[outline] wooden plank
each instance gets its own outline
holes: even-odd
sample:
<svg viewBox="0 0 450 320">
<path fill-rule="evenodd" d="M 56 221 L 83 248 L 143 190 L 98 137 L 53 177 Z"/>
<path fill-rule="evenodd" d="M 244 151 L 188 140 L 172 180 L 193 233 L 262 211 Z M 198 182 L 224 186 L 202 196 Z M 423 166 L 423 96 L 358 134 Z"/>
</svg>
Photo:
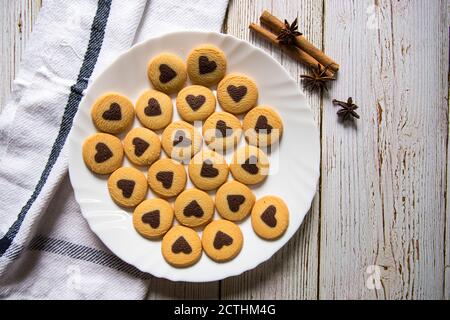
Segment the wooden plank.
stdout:
<svg viewBox="0 0 450 320">
<path fill-rule="evenodd" d="M 12 89 L 12 83 L 17 73 L 20 61 L 36 19 L 36 17 L 42 4 L 42 0 L 18 0 L 14 1 L 6 0 L 0 0 L 0 23 L 2 32 L 0 35 L 0 50 L 1 54 L 0 69 L 0 113 Z"/>
<path fill-rule="evenodd" d="M 447 0 L 423 1 L 357 1 L 325 0 L 325 48 L 341 65 L 340 76 L 331 93 L 332 98 L 345 99 L 351 95 L 360 107 L 361 119 L 354 125 L 338 123 L 331 100 L 324 100 L 323 127 L 321 237 L 320 256 L 320 299 L 441 299 L 444 295 L 444 256 L 446 157 L 448 126 L 448 78 L 448 47 Z M 375 268 L 367 270 L 370 265 L 379 265 L 381 274 L 380 290 L 372 290 L 365 285 L 370 276 L 376 277 Z"/>
<path fill-rule="evenodd" d="M 149 290 L 147 294 L 147 300 L 164 299 L 173 300 L 182 299 L 186 299 L 190 300 L 195 299 L 219 299 L 219 282 L 201 283 L 172 282 L 164 279 L 152 278 L 149 283 Z"/>
<path fill-rule="evenodd" d="M 449 198 L 450 190 L 450 169 L 449 165 L 450 153 L 450 129 L 449 129 L 447 153 L 447 175 L 446 198 L 446 224 L 445 247 L 445 276 L 444 295 L 446 300 L 450 300 L 450 196 Z M 447 25 L 450 26 L 450 0 L 447 3 Z M 447 98 L 449 113 L 450 111 L 450 101 L 448 100 L 450 92 L 450 86 L 447 93 Z M 448 44 L 450 47 L 450 28 L 449 33 Z M 450 70 L 448 70 L 448 79 L 450 79 Z M 449 124 L 450 127 L 450 121 Z"/>
<path fill-rule="evenodd" d="M 243 275 L 224 280 L 221 285 L 221 298 L 226 299 L 313 299 L 317 298 L 318 244 L 319 216 L 319 196 L 316 196 L 312 208 L 300 229 L 290 242 L 271 259 L 254 270 L 244 273 Z M 279 48 L 274 47 L 249 32 L 248 25 L 252 22 L 258 22 L 260 15 L 265 8 L 284 20 L 285 18 L 291 21 L 298 15 L 300 28 L 314 43 L 320 47 L 322 42 L 322 1 L 313 0 L 297 1 L 230 1 L 226 32 L 248 41 L 263 49 L 281 63 L 292 76 L 300 83 L 298 75 L 306 73 L 305 68 L 291 58 L 280 52 Z M 320 126 L 321 99 L 319 95 L 309 95 L 308 99 L 318 123 Z"/>
</svg>

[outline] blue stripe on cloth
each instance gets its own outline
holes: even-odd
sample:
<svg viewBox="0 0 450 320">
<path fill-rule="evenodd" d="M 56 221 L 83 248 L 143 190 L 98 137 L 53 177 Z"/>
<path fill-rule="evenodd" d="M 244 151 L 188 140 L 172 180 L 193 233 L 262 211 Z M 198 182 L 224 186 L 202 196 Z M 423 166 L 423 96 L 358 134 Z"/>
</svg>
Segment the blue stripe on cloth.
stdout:
<svg viewBox="0 0 450 320">
<path fill-rule="evenodd" d="M 112 0 L 99 0 L 97 10 L 91 28 L 90 38 L 83 62 L 78 75 L 77 82 L 71 87 L 71 91 L 64 112 L 57 137 L 52 147 L 48 160 L 37 184 L 31 196 L 18 215 L 17 219 L 9 229 L 5 236 L 0 239 L 0 258 L 7 251 L 17 234 L 21 226 L 28 211 L 39 195 L 42 190 L 53 167 L 57 160 L 64 145 L 73 123 L 73 119 L 76 113 L 84 91 L 87 87 L 89 79 L 95 67 L 102 45 L 111 5 Z"/>
<path fill-rule="evenodd" d="M 58 239 L 41 236 L 36 236 L 31 242 L 28 249 L 32 251 L 42 251 L 52 253 L 78 260 L 86 261 L 92 263 L 108 267 L 134 276 L 146 280 L 151 278 L 150 274 L 141 271 L 135 267 L 125 262 L 116 256 L 107 252 L 82 245 L 75 244 L 67 241 Z"/>
</svg>

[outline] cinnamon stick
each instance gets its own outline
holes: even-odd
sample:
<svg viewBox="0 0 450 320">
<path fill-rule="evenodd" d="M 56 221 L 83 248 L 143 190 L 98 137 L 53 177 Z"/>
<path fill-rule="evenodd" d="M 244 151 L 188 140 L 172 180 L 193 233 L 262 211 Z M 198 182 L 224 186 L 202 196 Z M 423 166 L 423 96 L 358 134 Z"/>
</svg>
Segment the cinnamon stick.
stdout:
<svg viewBox="0 0 450 320">
<path fill-rule="evenodd" d="M 313 68 L 317 68 L 319 62 L 314 58 L 307 53 L 300 49 L 296 47 L 287 46 L 279 45 L 279 40 L 277 40 L 277 36 L 268 30 L 252 22 L 249 27 L 249 28 L 255 32 L 259 35 L 273 44 L 278 46 L 286 53 L 293 58 L 302 62 Z M 327 76 L 332 76 L 334 75 L 331 71 L 327 70 Z"/>
<path fill-rule="evenodd" d="M 326 54 L 316 47 L 303 36 L 299 36 L 295 38 L 295 44 L 301 49 L 317 60 L 321 64 L 326 67 L 327 66 L 334 72 L 338 71 L 340 67 L 335 61 L 326 55 Z M 285 27 L 283 22 L 266 10 L 262 14 L 260 18 L 261 23 L 269 27 L 278 34 L 281 30 L 281 29 Z"/>
</svg>

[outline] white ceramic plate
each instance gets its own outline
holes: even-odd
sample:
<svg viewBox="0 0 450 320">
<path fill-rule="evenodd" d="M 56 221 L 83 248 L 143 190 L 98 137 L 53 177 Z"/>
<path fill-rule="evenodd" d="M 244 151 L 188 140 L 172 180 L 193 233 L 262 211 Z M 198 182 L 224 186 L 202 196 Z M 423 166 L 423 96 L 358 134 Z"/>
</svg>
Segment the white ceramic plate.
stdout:
<svg viewBox="0 0 450 320">
<path fill-rule="evenodd" d="M 304 95 L 300 91 L 296 83 L 276 61 L 261 50 L 248 43 L 228 35 L 204 32 L 177 32 L 150 39 L 133 47 L 115 60 L 89 87 L 79 107 L 70 136 L 69 165 L 70 178 L 80 207 L 91 228 L 113 253 L 125 261 L 150 274 L 175 281 L 205 282 L 213 281 L 240 274 L 255 267 L 268 259 L 280 249 L 296 232 L 310 207 L 319 177 L 319 163 L 320 151 L 318 130 L 314 122 L 312 113 Z M 151 87 L 146 72 L 147 62 L 154 56 L 165 51 L 174 53 L 185 59 L 192 48 L 205 43 L 216 45 L 224 51 L 228 60 L 228 73 L 237 72 L 246 74 L 255 80 L 259 89 L 259 104 L 266 104 L 275 107 L 283 119 L 285 129 L 281 143 L 269 153 L 271 167 L 269 176 L 265 183 L 253 189 L 258 198 L 267 195 L 277 195 L 284 199 L 290 209 L 290 224 L 285 234 L 276 241 L 264 241 L 255 234 L 252 228 L 250 219 L 246 219 L 240 226 L 244 235 L 244 243 L 241 253 L 233 260 L 226 263 L 216 263 L 203 254 L 200 261 L 193 266 L 183 269 L 174 268 L 165 262 L 160 249 L 161 241 L 150 241 L 143 238 L 134 230 L 131 217 L 132 211 L 122 209 L 112 201 L 107 190 L 106 177 L 97 176 L 90 172 L 85 165 L 82 158 L 82 144 L 87 137 L 96 132 L 90 116 L 91 106 L 96 98 L 107 91 L 116 91 L 128 96 L 132 101 L 136 101 L 141 92 Z M 178 113 L 174 111 L 174 120 L 179 119 Z M 150 190 L 148 197 L 154 197 Z M 241 138 L 241 146 L 246 142 Z M 135 126 L 140 126 L 136 119 Z M 125 160 L 125 165 L 131 165 Z M 188 187 L 193 186 L 188 181 Z"/>
</svg>

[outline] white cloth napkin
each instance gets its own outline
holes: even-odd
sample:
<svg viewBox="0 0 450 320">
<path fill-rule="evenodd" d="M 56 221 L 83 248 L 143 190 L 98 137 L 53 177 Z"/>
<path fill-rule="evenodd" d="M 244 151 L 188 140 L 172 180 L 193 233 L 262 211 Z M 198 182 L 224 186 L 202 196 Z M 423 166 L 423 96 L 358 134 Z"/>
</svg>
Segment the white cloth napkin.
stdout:
<svg viewBox="0 0 450 320">
<path fill-rule="evenodd" d="M 227 6 L 227 0 L 147 0 L 45 0 L 23 59 L 19 73 L 15 81 L 12 96 L 0 116 L 0 298 L 22 299 L 141 299 L 145 297 L 150 276 L 125 263 L 109 251 L 91 231 L 82 217 L 67 174 L 67 137 L 71 128 L 73 119 L 84 91 L 92 79 L 118 55 L 135 43 L 165 32 L 186 29 L 220 31 Z"/>
</svg>

